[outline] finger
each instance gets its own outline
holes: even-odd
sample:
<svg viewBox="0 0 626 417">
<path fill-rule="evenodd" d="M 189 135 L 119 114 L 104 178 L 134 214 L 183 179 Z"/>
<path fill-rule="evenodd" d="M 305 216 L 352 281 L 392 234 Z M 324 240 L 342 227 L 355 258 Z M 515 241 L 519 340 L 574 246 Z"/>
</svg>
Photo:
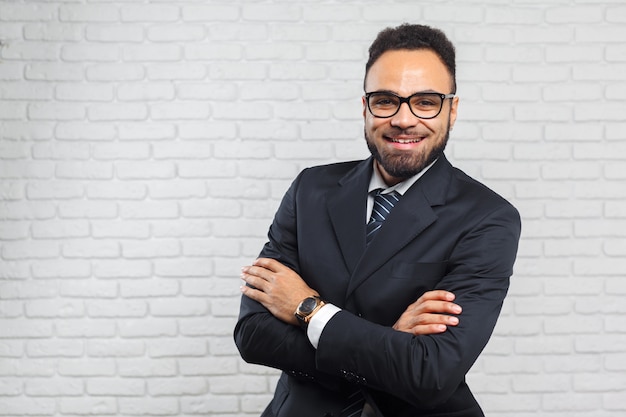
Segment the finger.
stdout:
<svg viewBox="0 0 626 417">
<path fill-rule="evenodd" d="M 431 300 L 452 301 L 455 299 L 454 293 L 448 291 L 442 290 L 433 290 L 425 293 L 418 299 L 424 301 Z"/>
<path fill-rule="evenodd" d="M 270 258 L 257 258 L 253 263 L 254 266 L 259 266 L 269 270 L 273 272 L 278 272 L 281 270 L 286 268 L 284 265 L 274 259 Z"/>
<path fill-rule="evenodd" d="M 434 325 L 438 324 L 442 325 L 455 326 L 459 324 L 459 319 L 455 316 L 451 316 L 443 314 L 421 314 L 415 318 L 414 325 Z"/>
<path fill-rule="evenodd" d="M 242 275 L 248 275 L 257 277 L 270 282 L 273 277 L 273 272 L 264 267 L 258 266 L 247 266 L 242 268 Z"/>
<path fill-rule="evenodd" d="M 430 325 L 418 325 L 411 329 L 411 333 L 415 335 L 419 335 L 438 334 L 445 332 L 447 330 L 447 326 L 440 324 L 432 324 Z"/>
<path fill-rule="evenodd" d="M 248 286 L 243 284 L 240 288 L 241 293 L 249 298 L 261 303 L 262 304 L 264 304 L 266 300 L 266 294 L 253 287 Z"/>
<path fill-rule="evenodd" d="M 257 275 L 251 274 L 243 271 L 240 278 L 250 286 L 263 292 L 265 292 L 268 284 L 267 280 Z"/>
</svg>

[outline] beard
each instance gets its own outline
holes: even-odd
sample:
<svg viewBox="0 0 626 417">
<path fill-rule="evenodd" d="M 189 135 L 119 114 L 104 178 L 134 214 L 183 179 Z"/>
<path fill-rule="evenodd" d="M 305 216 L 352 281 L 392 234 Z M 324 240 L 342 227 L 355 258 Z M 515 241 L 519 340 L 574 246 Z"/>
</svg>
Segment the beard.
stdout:
<svg viewBox="0 0 626 417">
<path fill-rule="evenodd" d="M 387 173 L 393 177 L 403 180 L 407 179 L 419 173 L 443 154 L 449 138 L 450 132 L 449 122 L 446 132 L 442 140 L 435 144 L 433 148 L 426 151 L 417 153 L 405 152 L 392 153 L 385 150 L 381 151 L 379 150 L 369 136 L 366 129 L 364 129 L 364 134 L 368 149 L 374 158 Z"/>
</svg>

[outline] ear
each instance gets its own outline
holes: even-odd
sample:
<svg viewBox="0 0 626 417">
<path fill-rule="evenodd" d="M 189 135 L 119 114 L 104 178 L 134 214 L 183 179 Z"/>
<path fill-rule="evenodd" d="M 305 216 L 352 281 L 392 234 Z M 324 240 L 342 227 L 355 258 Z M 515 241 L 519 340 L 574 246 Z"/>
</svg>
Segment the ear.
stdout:
<svg viewBox="0 0 626 417">
<path fill-rule="evenodd" d="M 367 104 L 365 96 L 362 96 L 362 107 L 363 109 L 362 114 L 364 119 L 366 118 L 367 106 Z"/>
<path fill-rule="evenodd" d="M 459 97 L 455 96 L 452 100 L 451 104 L 450 113 L 450 131 L 453 128 L 456 121 L 459 101 Z"/>
</svg>

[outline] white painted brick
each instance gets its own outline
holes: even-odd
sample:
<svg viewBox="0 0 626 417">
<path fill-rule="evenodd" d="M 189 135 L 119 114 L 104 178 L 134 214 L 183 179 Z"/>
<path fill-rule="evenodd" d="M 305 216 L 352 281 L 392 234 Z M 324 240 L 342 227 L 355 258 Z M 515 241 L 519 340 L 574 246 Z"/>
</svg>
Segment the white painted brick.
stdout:
<svg viewBox="0 0 626 417">
<path fill-rule="evenodd" d="M 146 179 L 164 179 L 173 178 L 175 175 L 175 167 L 172 163 L 166 162 L 120 162 L 115 165 L 116 176 L 123 180 Z"/>
<path fill-rule="evenodd" d="M 90 184 L 87 188 L 86 193 L 89 198 L 98 199 L 130 200 L 136 200 L 143 199 L 147 194 L 147 189 L 145 184 L 135 183 L 128 181 L 121 183 L 115 182 L 101 183 L 103 184 L 94 183 Z"/>
<path fill-rule="evenodd" d="M 0 109 L 5 116 L 7 120 L 16 119 L 24 119 L 26 114 L 27 108 L 26 104 L 20 103 L 14 103 L 16 104 L 6 102 L 4 103 L 0 103 Z"/>
<path fill-rule="evenodd" d="M 575 23 L 582 23 L 589 24 L 595 22 L 600 22 L 604 17 L 604 10 L 594 6 L 580 6 L 575 8 L 567 7 L 555 7 L 546 9 L 545 14 L 545 21 L 552 24 Z"/>
<path fill-rule="evenodd" d="M 163 44 L 148 45 L 142 44 L 130 44 L 122 47 L 122 57 L 124 61 L 132 62 L 141 61 L 154 61 L 158 62 L 165 61 L 178 61 L 182 58 L 183 52 L 181 48 L 177 45 Z"/>
<path fill-rule="evenodd" d="M 172 5 L 154 4 L 156 5 L 141 5 L 137 6 L 131 5 L 125 5 L 121 7 L 121 20 L 124 22 L 165 22 L 178 20 L 180 16 L 180 11 L 179 7 Z"/>
<path fill-rule="evenodd" d="M 129 340 L 113 340 L 109 339 L 107 340 L 92 340 L 88 342 L 88 353 L 90 356 L 106 358 L 133 358 L 141 356 L 145 353 L 145 344 L 143 341 Z"/>
<path fill-rule="evenodd" d="M 154 202 L 125 202 L 119 203 L 120 213 L 120 217 L 123 219 L 160 219 L 177 218 L 179 215 L 179 209 L 176 202 L 166 201 L 158 201 Z"/>
<path fill-rule="evenodd" d="M 149 109 L 145 104 L 133 103 L 117 103 L 115 104 L 97 104 L 90 106 L 87 110 L 88 119 L 92 121 L 131 120 L 145 120 L 148 116 Z"/>
<path fill-rule="evenodd" d="M 24 316 L 24 309 L 23 302 L 19 301 L 3 301 L 0 305 L 0 314 L 3 318 L 7 319 L 12 318 L 18 318 Z"/>
<path fill-rule="evenodd" d="M 241 60 L 243 56 L 243 49 L 240 45 L 218 44 L 193 44 L 186 47 L 184 53 L 186 58 L 193 61 L 198 60 L 214 61 L 217 60 L 225 60 L 230 61 Z M 286 48 L 279 48 L 277 53 L 275 48 L 271 50 L 278 54 L 280 59 L 286 56 L 284 52 L 279 52 Z M 245 57 L 254 59 L 254 55 L 250 56 L 247 52 Z M 258 55 L 260 52 L 255 51 Z"/>
<path fill-rule="evenodd" d="M 148 401 L 142 398 L 119 398 L 118 401 L 120 413 L 127 416 L 134 415 L 176 415 L 179 413 L 180 409 L 177 398 L 152 398 Z"/>
<path fill-rule="evenodd" d="M 170 378 L 166 379 L 152 379 L 148 381 L 148 392 L 154 396 L 174 396 L 197 395 L 201 395 L 207 393 L 208 389 L 208 385 L 205 378 L 193 378 L 175 379 Z"/>
<path fill-rule="evenodd" d="M 49 415 L 51 416 L 55 414 L 57 408 L 55 399 L 51 398 L 18 398 L 4 399 L 0 399 L 0 407 L 2 415 L 12 416 L 25 415 Z"/>
<path fill-rule="evenodd" d="M 73 41 L 77 42 L 82 40 L 82 26 L 78 24 L 74 25 L 65 23 L 56 23 L 48 22 L 47 24 L 43 25 L 35 23 L 25 24 L 23 27 L 23 35 L 25 40 L 46 41 Z M 4 35 L 3 38 L 7 38 Z"/>
<path fill-rule="evenodd" d="M 41 282 L 28 281 L 19 283 L 14 282 L 10 283 L 0 283 L 0 299 L 24 299 L 39 298 L 37 299 L 53 298 L 57 296 L 58 292 L 58 286 L 56 282 Z M 11 268 L 17 262 L 2 262 L 0 265 L 2 265 L 4 271 Z"/>
<path fill-rule="evenodd" d="M 71 5 L 64 5 L 59 8 L 59 18 L 61 21 L 78 22 L 104 22 L 117 21 L 119 18 L 119 13 L 118 9 L 115 5 L 101 4 L 97 4 L 81 5 L 73 4 Z"/>
<path fill-rule="evenodd" d="M 551 375 L 521 375 L 512 381 L 514 392 L 531 393 L 544 393 L 565 392 L 570 390 L 572 386 L 572 379 L 570 375 L 562 374 Z"/>
<path fill-rule="evenodd" d="M 91 298 L 115 298 L 117 295 L 117 286 L 114 282 L 109 282 L 90 280 L 65 280 L 59 284 L 59 295 L 66 297 L 71 297 L 88 299 Z"/>
<path fill-rule="evenodd" d="M 610 354 L 604 355 L 605 359 L 606 368 L 610 371 L 622 371 L 626 370 L 626 354 L 622 353 L 618 353 L 614 354 Z"/>
<path fill-rule="evenodd" d="M 92 262 L 94 275 L 99 278 L 144 278 L 150 276 L 152 269 L 149 261 L 142 260 L 127 260 L 123 259 L 113 260 L 100 259 Z M 137 312 L 144 308 L 139 304 L 129 305 L 129 309 L 133 310 Z M 99 305 L 103 313 L 107 310 L 106 305 Z"/>
<path fill-rule="evenodd" d="M 210 104 L 202 102 L 175 102 L 171 103 L 158 103 L 150 106 L 150 115 L 153 120 L 176 120 L 187 119 L 191 120 L 196 119 L 207 119 L 212 114 Z"/>
<path fill-rule="evenodd" d="M 26 351 L 29 357 L 62 357 L 66 358 L 79 357 L 83 355 L 84 351 L 82 343 L 74 341 L 62 340 L 47 340 L 45 341 L 29 341 L 26 345 Z M 47 384 L 51 386 L 55 384 Z"/>
<path fill-rule="evenodd" d="M 26 100 L 30 101 L 43 100 L 48 100 L 52 98 L 53 94 L 53 90 L 52 86 L 38 86 L 30 83 L 18 82 L 5 82 L 0 87 L 0 98 L 7 100 Z"/>
<path fill-rule="evenodd" d="M 95 24 L 85 26 L 85 39 L 89 41 L 100 42 L 140 42 L 144 40 L 144 30 L 142 26 L 126 24 L 122 25 L 116 24 L 106 25 L 108 24 Z"/>
<path fill-rule="evenodd" d="M 169 63 L 165 62 L 158 65 L 152 65 L 148 68 L 147 75 L 148 79 L 159 80 L 197 80 L 202 79 L 206 76 L 207 70 L 206 66 L 204 64 L 194 63 L 187 63 L 183 64 L 177 63 Z"/>
<path fill-rule="evenodd" d="M 231 413 L 239 410 L 239 400 L 237 396 L 216 396 L 209 394 L 208 396 L 192 397 L 182 397 L 180 401 L 182 413 L 196 415 L 217 415 L 214 413 Z M 272 398 L 266 398 L 269 400 Z"/>
<path fill-rule="evenodd" d="M 9 60 L 43 61 L 53 61 L 57 59 L 59 55 L 59 47 L 55 45 L 53 46 L 38 42 L 11 42 L 2 49 L 2 58 Z"/>
<path fill-rule="evenodd" d="M 210 236 L 212 233 L 212 223 L 206 219 L 198 220 L 181 219 L 174 221 L 161 221 L 157 222 L 152 225 L 152 233 L 154 237 L 160 238 L 183 237 L 188 238 Z"/>
<path fill-rule="evenodd" d="M 24 78 L 28 80 L 45 81 L 82 81 L 84 77 L 82 64 L 64 63 L 54 63 L 31 63 L 26 66 L 24 72 Z"/>
<path fill-rule="evenodd" d="M 108 85 L 76 83 L 58 83 L 55 88 L 55 96 L 58 100 L 65 101 L 112 101 L 114 96 L 112 86 Z"/>
<path fill-rule="evenodd" d="M 86 68 L 85 74 L 85 78 L 90 81 L 121 81 L 140 80 L 144 78 L 145 70 L 142 65 L 133 63 L 120 63 L 116 64 L 95 64 Z"/>
<path fill-rule="evenodd" d="M 597 355 L 587 355 L 577 354 L 575 355 L 571 353 L 567 354 L 565 352 L 557 354 L 544 356 L 544 366 L 547 372 L 552 373 L 560 373 L 564 372 L 573 373 L 598 372 L 603 367 L 602 363 L 603 361 L 601 357 Z"/>
<path fill-rule="evenodd" d="M 148 346 L 148 353 L 151 358 L 184 357 L 202 357 L 207 356 L 207 341 L 203 339 L 191 338 L 184 339 L 176 339 L 164 340 L 156 344 L 152 344 Z"/>
<path fill-rule="evenodd" d="M 53 203 L 32 202 L 26 201 L 5 201 L 0 209 L 0 212 L 3 218 L 11 220 L 34 219 L 49 219 L 55 217 L 56 212 Z M 10 198 L 4 198 L 4 200 L 10 200 Z"/>
<path fill-rule="evenodd" d="M 547 411 L 587 411 L 595 409 L 603 402 L 600 394 L 593 394 L 577 393 L 577 395 L 573 396 L 565 394 L 556 394 L 544 397 L 543 402 L 543 409 Z"/>
<path fill-rule="evenodd" d="M 80 260 L 64 260 L 40 260 L 32 265 L 32 273 L 35 278 L 51 279 L 62 278 L 84 278 L 89 276 L 91 272 L 91 268 L 89 262 Z M 50 233 L 46 234 L 46 238 L 63 237 L 79 237 L 82 232 L 80 229 L 69 232 Z"/>
<path fill-rule="evenodd" d="M 191 41 L 200 41 L 206 36 L 205 29 L 202 25 L 195 25 L 187 24 L 183 25 L 179 24 L 170 24 L 168 25 L 160 25 L 150 26 L 147 30 L 147 39 L 151 41 L 160 42 L 174 42 L 178 41 L 182 42 Z"/>
<path fill-rule="evenodd" d="M 28 114 L 29 118 L 43 120 L 79 120 L 84 118 L 86 113 L 84 105 L 77 103 L 57 103 L 53 104 L 45 103 L 33 103 L 28 106 Z"/>
<path fill-rule="evenodd" d="M 155 261 L 155 273 L 157 276 L 170 277 L 194 277 L 201 276 L 205 277 L 211 275 L 213 268 L 213 264 L 211 260 L 203 259 L 182 259 L 178 260 L 161 260 Z"/>
<path fill-rule="evenodd" d="M 234 357 L 220 357 L 216 358 L 205 358 L 201 359 L 193 358 L 181 358 L 179 361 L 179 365 L 180 373 L 185 376 L 228 375 L 233 373 L 237 368 L 237 359 Z"/>
<path fill-rule="evenodd" d="M 122 84 L 117 87 L 117 96 L 120 100 L 127 101 L 137 101 L 170 100 L 174 98 L 175 96 L 174 86 L 170 83 L 154 83 L 137 84 L 131 83 L 126 83 Z"/>
<path fill-rule="evenodd" d="M 235 4 L 208 4 L 206 5 L 184 5 L 182 8 L 182 16 L 183 20 L 188 21 L 234 21 L 238 20 L 240 16 L 239 7 Z"/>
<path fill-rule="evenodd" d="M 178 175 L 182 178 L 226 178 L 233 177 L 237 171 L 237 164 L 233 161 L 220 161 L 211 165 L 207 164 L 203 161 L 198 162 L 189 160 L 180 163 L 178 167 Z"/>
<path fill-rule="evenodd" d="M 19 63 L 3 62 L 3 64 L 0 68 L 0 80 L 9 80 L 18 81 L 23 79 L 24 63 Z"/>
<path fill-rule="evenodd" d="M 140 359 L 131 357 L 129 358 L 119 358 L 115 361 L 117 362 L 120 376 L 127 377 L 173 377 L 177 375 L 177 365 L 175 360 L 165 359 Z"/>
<path fill-rule="evenodd" d="M 116 45 L 98 44 L 91 44 L 87 45 L 64 45 L 60 54 L 62 60 L 72 62 L 81 62 L 90 61 L 99 62 L 118 61 L 121 55 L 119 49 Z"/>
<path fill-rule="evenodd" d="M 75 183 L 70 183 L 66 181 L 32 181 L 27 185 L 26 194 L 29 199 L 64 199 L 79 198 L 83 196 L 84 194 L 83 186 Z"/>
<path fill-rule="evenodd" d="M 136 279 L 131 281 L 125 281 L 120 284 L 120 294 L 125 298 L 135 298 L 158 297 L 172 297 L 179 293 L 179 285 L 176 281 L 166 280 L 140 279 Z"/>
<path fill-rule="evenodd" d="M 116 415 L 118 410 L 115 398 L 83 397 L 77 398 L 65 397 L 60 399 L 58 408 L 60 412 L 72 415 L 72 414 L 83 415 L 95 414 L 100 415 Z"/>
<path fill-rule="evenodd" d="M 5 338 L 42 338 L 51 337 L 53 333 L 53 324 L 52 320 L 31 319 L 17 318 L 19 319 L 0 319 L 0 324 L 3 324 L 0 328 L 0 337 Z"/>
<path fill-rule="evenodd" d="M 217 219 L 225 217 L 229 218 L 240 217 L 241 213 L 241 206 L 239 202 L 223 199 L 212 199 L 204 202 L 193 202 L 183 203 L 181 206 L 182 215 L 187 218 L 212 218 Z"/>
</svg>

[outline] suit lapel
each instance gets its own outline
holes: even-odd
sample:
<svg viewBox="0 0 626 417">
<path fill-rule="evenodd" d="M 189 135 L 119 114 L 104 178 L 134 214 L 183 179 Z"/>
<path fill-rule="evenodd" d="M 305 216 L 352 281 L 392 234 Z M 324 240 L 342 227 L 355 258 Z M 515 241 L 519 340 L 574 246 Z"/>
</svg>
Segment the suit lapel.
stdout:
<svg viewBox="0 0 626 417">
<path fill-rule="evenodd" d="M 437 216 L 431 207 L 445 203 L 445 197 L 451 176 L 451 166 L 442 154 L 438 161 L 407 191 L 388 217 L 375 238 L 365 250 L 361 259 L 353 273 L 347 291 L 346 298 L 380 267 L 414 239 L 431 224 L 437 220 Z"/>
<path fill-rule="evenodd" d="M 372 169 L 372 158 L 368 159 L 360 163 L 340 180 L 337 187 L 329 193 L 327 206 L 328 214 L 334 229 L 346 265 L 351 274 L 359 261 L 365 248 L 365 221 L 367 190 Z"/>
</svg>

